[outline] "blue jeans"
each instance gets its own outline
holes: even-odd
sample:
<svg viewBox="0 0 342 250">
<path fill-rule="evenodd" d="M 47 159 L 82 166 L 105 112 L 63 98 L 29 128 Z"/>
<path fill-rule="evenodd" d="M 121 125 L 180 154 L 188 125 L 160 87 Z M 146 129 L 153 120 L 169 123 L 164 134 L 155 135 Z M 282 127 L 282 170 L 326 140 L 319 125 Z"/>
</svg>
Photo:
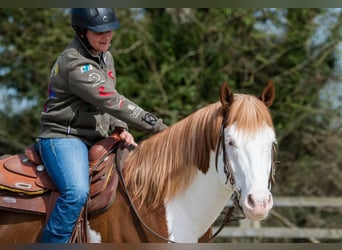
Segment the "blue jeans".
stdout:
<svg viewBox="0 0 342 250">
<path fill-rule="evenodd" d="M 50 139 L 40 138 L 38 142 L 39 148 L 43 163 L 48 173 L 58 190 L 60 194 L 57 200 L 54 208 L 49 218 L 46 226 L 43 232 L 42 238 L 42 242 L 51 243 L 67 243 L 70 239 L 74 227 L 82 209 L 87 199 L 89 191 L 89 174 L 88 153 L 88 149 L 85 143 L 78 139 L 70 138 L 52 138 Z"/>
</svg>

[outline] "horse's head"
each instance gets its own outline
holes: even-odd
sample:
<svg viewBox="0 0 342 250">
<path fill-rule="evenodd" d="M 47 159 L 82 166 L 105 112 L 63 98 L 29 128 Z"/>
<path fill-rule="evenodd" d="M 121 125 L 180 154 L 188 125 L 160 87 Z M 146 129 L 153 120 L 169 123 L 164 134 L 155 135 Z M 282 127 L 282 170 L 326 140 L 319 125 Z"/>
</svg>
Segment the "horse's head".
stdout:
<svg viewBox="0 0 342 250">
<path fill-rule="evenodd" d="M 227 180 L 232 184 L 234 189 L 239 193 L 240 199 L 240 204 L 247 219 L 256 220 L 264 219 L 273 205 L 272 195 L 270 191 L 270 180 L 273 174 L 273 147 L 276 142 L 275 134 L 272 121 L 268 107 L 272 105 L 275 95 L 275 87 L 270 81 L 259 98 L 253 96 L 240 94 L 233 94 L 227 84 L 222 85 L 220 99 L 223 106 L 223 113 L 224 118 L 221 133 L 221 145 L 223 152 L 224 170 L 227 176 Z"/>
</svg>

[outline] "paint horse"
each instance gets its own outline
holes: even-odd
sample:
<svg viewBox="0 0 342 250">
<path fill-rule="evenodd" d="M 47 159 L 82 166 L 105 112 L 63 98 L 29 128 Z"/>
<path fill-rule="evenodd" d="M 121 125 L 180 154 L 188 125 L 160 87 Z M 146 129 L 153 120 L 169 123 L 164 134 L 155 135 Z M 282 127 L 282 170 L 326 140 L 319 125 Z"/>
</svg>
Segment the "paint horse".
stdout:
<svg viewBox="0 0 342 250">
<path fill-rule="evenodd" d="M 144 242 L 206 242 L 212 234 L 211 227 L 235 192 L 239 198 L 239 205 L 249 220 L 262 220 L 267 216 L 274 203 L 270 189 L 270 180 L 273 176 L 273 148 L 276 142 L 276 137 L 269 109 L 275 98 L 275 87 L 270 81 L 259 97 L 243 94 L 234 94 L 226 83 L 221 86 L 220 101 L 206 106 L 202 108 L 159 133 L 141 142 L 139 146 L 128 154 L 122 173 L 123 181 L 118 187 L 113 204 L 105 211 L 89 217 L 90 228 L 96 237 L 98 242 L 129 242 L 133 243 Z M 0 210 L 0 242 L 38 242 L 45 220 L 45 216 L 19 213 Z"/>
</svg>

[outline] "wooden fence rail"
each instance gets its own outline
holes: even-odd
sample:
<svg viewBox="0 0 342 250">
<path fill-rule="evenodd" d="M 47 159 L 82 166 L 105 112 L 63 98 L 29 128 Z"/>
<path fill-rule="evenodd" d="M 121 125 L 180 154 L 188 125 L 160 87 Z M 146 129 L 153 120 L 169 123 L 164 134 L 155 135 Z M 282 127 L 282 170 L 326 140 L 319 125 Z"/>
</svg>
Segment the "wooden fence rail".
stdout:
<svg viewBox="0 0 342 250">
<path fill-rule="evenodd" d="M 279 207 L 338 207 L 342 208 L 342 197 L 275 197 L 274 200 L 274 206 Z"/>
<path fill-rule="evenodd" d="M 312 242 L 319 242 L 319 239 L 323 239 L 342 240 L 342 224 L 340 228 L 300 228 L 289 221 L 273 210 L 272 209 L 271 214 L 277 219 L 281 219 L 285 227 L 261 227 L 260 222 L 254 222 L 247 220 L 241 220 L 239 226 L 232 227 L 228 226 L 223 229 L 217 237 L 218 238 L 278 238 L 301 239 L 308 239 Z M 274 207 L 313 207 L 317 208 L 324 207 L 329 207 L 342 208 L 342 197 L 274 197 Z M 214 226 L 213 230 L 214 232 L 218 229 Z M 227 203 L 227 207 L 231 206 L 231 203 Z"/>
<path fill-rule="evenodd" d="M 321 239 L 329 239 L 338 240 L 338 239 L 342 240 L 342 229 L 329 229 L 307 228 L 290 228 L 276 227 L 254 228 L 232 227 L 225 227 L 220 233 L 217 237 L 220 238 L 231 238 L 229 237 L 244 238 L 246 237 L 251 238 L 279 238 L 302 239 L 308 239 L 312 238 Z M 212 229 L 215 231 L 216 228 Z"/>
</svg>

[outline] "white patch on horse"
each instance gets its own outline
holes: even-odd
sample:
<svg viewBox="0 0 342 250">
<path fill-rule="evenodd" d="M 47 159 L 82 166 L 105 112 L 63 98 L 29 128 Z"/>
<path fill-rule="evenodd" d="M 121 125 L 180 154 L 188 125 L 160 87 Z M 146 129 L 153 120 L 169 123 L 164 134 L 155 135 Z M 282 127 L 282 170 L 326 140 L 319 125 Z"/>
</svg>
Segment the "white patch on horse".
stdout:
<svg viewBox="0 0 342 250">
<path fill-rule="evenodd" d="M 205 175 L 200 170 L 194 180 L 185 192 L 177 195 L 173 200 L 166 203 L 166 216 L 169 235 L 169 239 L 181 243 L 194 243 L 211 227 L 212 223 L 219 215 L 232 194 L 232 192 L 230 184 L 225 185 L 224 182 L 225 178 L 220 177 L 220 175 L 225 174 L 219 170 L 222 169 L 222 153 L 219 157 L 218 161 L 219 165 L 218 167 L 219 171 L 217 173 L 215 166 L 215 157 L 216 153 L 212 151 L 210 159 L 210 166 L 208 171 Z"/>
<path fill-rule="evenodd" d="M 88 239 L 89 242 L 92 243 L 101 243 L 101 234 L 92 229 L 91 228 L 89 224 L 89 222 L 87 222 Z"/>
</svg>

